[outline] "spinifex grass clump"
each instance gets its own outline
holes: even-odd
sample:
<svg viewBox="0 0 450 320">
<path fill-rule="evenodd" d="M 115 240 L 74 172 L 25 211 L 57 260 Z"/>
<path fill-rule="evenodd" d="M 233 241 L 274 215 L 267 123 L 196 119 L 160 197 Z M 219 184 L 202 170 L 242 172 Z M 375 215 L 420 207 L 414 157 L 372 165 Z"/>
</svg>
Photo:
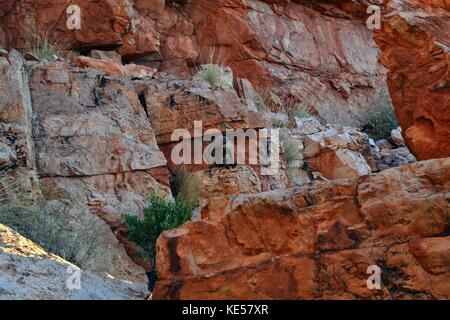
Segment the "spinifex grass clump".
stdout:
<svg viewBox="0 0 450 320">
<path fill-rule="evenodd" d="M 135 216 L 125 215 L 125 222 L 129 232 L 129 238 L 143 249 L 143 254 L 151 261 L 152 271 L 150 277 L 150 289 L 152 290 L 157 279 L 156 258 L 156 243 L 159 236 L 163 231 L 174 229 L 190 220 L 192 211 L 197 205 L 196 201 L 186 200 L 180 197 L 175 200 L 168 199 L 154 195 L 149 198 L 148 205 L 144 210 L 144 218 L 142 219 Z"/>
</svg>

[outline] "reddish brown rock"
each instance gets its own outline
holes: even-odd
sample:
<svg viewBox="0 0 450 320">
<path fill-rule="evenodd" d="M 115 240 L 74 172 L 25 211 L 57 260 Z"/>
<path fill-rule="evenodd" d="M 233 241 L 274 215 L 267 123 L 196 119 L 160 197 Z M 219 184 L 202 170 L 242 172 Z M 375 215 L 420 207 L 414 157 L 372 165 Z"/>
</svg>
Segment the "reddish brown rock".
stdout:
<svg viewBox="0 0 450 320">
<path fill-rule="evenodd" d="M 83 53 L 93 49 L 114 50 L 121 54 L 124 62 L 143 64 L 180 77 L 188 77 L 195 73 L 201 64 L 222 62 L 231 67 L 237 77 L 249 79 L 255 86 L 273 90 L 281 96 L 294 95 L 314 106 L 324 119 L 346 123 L 359 123 L 363 120 L 365 112 L 379 103 L 389 103 L 385 82 L 385 69 L 378 62 L 379 57 L 378 50 L 372 39 L 372 33 L 362 22 L 366 17 L 366 7 L 371 1 L 334 1 L 306 2 L 290 1 L 198 0 L 179 3 L 160 0 L 145 1 L 141 0 L 102 1 L 80 3 L 82 18 L 80 30 L 70 30 L 65 26 L 69 15 L 64 11 L 71 2 L 67 0 L 47 1 L 30 0 L 25 2 L 9 1 L 2 5 L 6 10 L 0 10 L 0 43 L 4 43 L 6 48 L 25 48 L 34 42 L 35 33 L 47 32 L 60 41 L 63 47 L 70 47 Z M 210 61 L 211 50 L 216 52 L 215 58 Z"/>
<path fill-rule="evenodd" d="M 390 169 L 363 179 L 320 182 L 294 189 L 210 199 L 202 205 L 202 220 L 188 223 L 177 229 L 165 232 L 159 237 L 157 262 L 160 280 L 155 287 L 154 299 L 397 299 L 445 299 L 449 297 L 448 237 L 442 236 L 448 232 L 450 212 L 448 205 L 450 180 L 450 158 L 421 162 L 400 168 Z M 381 289 L 369 289 L 367 283 L 371 266 L 378 266 L 381 271 Z"/>
<path fill-rule="evenodd" d="M 104 257 L 95 263 L 95 270 L 109 273 L 118 277 L 143 283 L 146 279 L 144 269 L 134 263 L 130 256 L 142 265 L 148 267 L 134 256 L 134 249 L 127 239 L 123 221 L 123 214 L 141 215 L 147 195 L 153 191 L 162 196 L 171 196 L 165 157 L 159 149 L 150 123 L 131 82 L 129 77 L 115 77 L 100 71 L 91 69 L 87 70 L 76 68 L 60 62 L 41 63 L 30 66 L 29 74 L 34 121 L 33 126 L 33 136 L 36 153 L 37 168 L 44 194 L 47 199 L 75 199 L 89 207 L 85 214 L 95 214 L 109 229 L 109 233 L 101 239 L 108 248 L 103 251 Z M 96 60 L 109 64 L 118 64 L 112 61 Z"/>
<path fill-rule="evenodd" d="M 142 103 L 145 107 L 159 146 L 168 161 L 168 167 L 172 173 L 176 173 L 181 169 L 197 173 L 200 178 L 200 184 L 201 196 L 232 194 L 264 191 L 287 187 L 289 183 L 284 166 L 280 159 L 279 174 L 270 176 L 263 175 L 260 162 L 251 165 L 248 160 L 250 149 L 247 144 L 244 151 L 245 155 L 244 163 L 237 163 L 237 147 L 235 151 L 235 162 L 226 166 L 222 163 L 208 164 L 203 157 L 203 152 L 209 144 L 208 140 L 201 142 L 201 163 L 194 163 L 194 150 L 195 137 L 194 126 L 195 122 L 201 123 L 201 134 L 205 135 L 208 130 L 215 130 L 225 136 L 228 130 L 242 130 L 242 134 L 249 130 L 253 130 L 257 136 L 257 130 L 264 128 L 271 128 L 272 124 L 267 112 L 259 111 L 255 107 L 241 100 L 233 88 L 223 89 L 212 89 L 208 83 L 202 80 L 160 80 L 149 80 L 135 81 L 134 85 Z M 190 164 L 174 164 L 172 154 L 182 137 L 177 136 L 172 141 L 172 135 L 177 130 L 185 130 L 190 135 L 184 140 L 190 142 L 191 158 Z M 238 145 L 235 138 L 234 146 Z M 242 171 L 243 176 L 239 177 Z"/>
<path fill-rule="evenodd" d="M 349 123 L 359 123 L 365 112 L 379 103 L 389 100 L 384 80 L 386 71 L 378 62 L 379 55 L 370 30 L 362 22 L 367 4 L 346 1 L 346 5 L 336 1 L 322 1 L 318 4 L 293 1 L 218 1 L 198 0 L 190 3 L 187 7 L 192 18 L 202 57 L 207 57 L 212 48 L 216 49 L 232 68 L 237 78 L 247 78 L 256 86 L 276 91 L 282 96 L 288 94 L 296 96 L 314 106 L 322 117 L 332 122 Z M 357 18 L 341 9 L 362 13 Z"/>
<path fill-rule="evenodd" d="M 140 65 L 131 64 L 123 65 L 121 63 L 111 60 L 96 59 L 83 56 L 80 56 L 75 58 L 73 62 L 75 66 L 83 68 L 89 68 L 96 69 L 102 72 L 107 75 L 112 76 L 126 77 L 128 76 L 135 79 L 141 79 L 147 77 L 151 77 L 155 74 L 156 70 L 152 68 Z"/>
<path fill-rule="evenodd" d="M 389 69 L 388 82 L 391 95 L 403 132 L 406 143 L 415 156 L 420 160 L 450 156 L 450 93 L 449 86 L 450 56 L 449 52 L 450 42 L 450 15 L 447 2 L 437 1 L 396 0 L 389 2 L 384 18 L 383 29 L 376 35 L 376 40 L 382 50 L 382 62 Z"/>
</svg>

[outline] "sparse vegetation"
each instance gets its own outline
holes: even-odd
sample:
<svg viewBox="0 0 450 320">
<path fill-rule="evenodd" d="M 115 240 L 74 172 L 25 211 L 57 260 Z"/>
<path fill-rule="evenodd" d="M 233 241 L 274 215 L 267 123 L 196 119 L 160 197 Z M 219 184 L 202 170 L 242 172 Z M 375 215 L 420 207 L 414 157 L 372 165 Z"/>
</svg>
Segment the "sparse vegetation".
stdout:
<svg viewBox="0 0 450 320">
<path fill-rule="evenodd" d="M 371 113 L 368 116 L 364 128 L 371 138 L 372 138 L 376 141 L 390 137 L 390 134 L 392 130 L 398 127 L 398 122 L 395 113 L 391 104 L 387 102 L 382 104 Z"/>
<path fill-rule="evenodd" d="M 144 219 L 142 220 L 137 217 L 129 215 L 125 215 L 125 222 L 129 232 L 129 238 L 143 249 L 143 254 L 151 261 L 152 271 L 150 278 L 150 289 L 152 289 L 155 281 L 157 280 L 156 253 L 156 242 L 159 236 L 163 231 L 173 229 L 189 221 L 191 217 L 191 213 L 197 204 L 192 201 L 188 201 L 178 197 L 175 201 L 153 195 L 149 198 L 148 207 L 144 209 Z"/>
<path fill-rule="evenodd" d="M 176 198 L 179 198 L 185 201 L 197 203 L 199 195 L 199 182 L 198 177 L 191 173 L 183 169 L 178 171 L 178 172 L 173 178 L 171 182 L 172 186 L 173 192 Z"/>
<path fill-rule="evenodd" d="M 256 106 L 259 110 L 270 111 L 270 102 L 272 93 L 268 90 L 263 88 L 255 88 L 252 93 L 252 94 L 251 98 Z"/>
<path fill-rule="evenodd" d="M 296 118 L 307 118 L 312 117 L 321 119 L 317 116 L 313 107 L 304 102 L 300 102 L 293 98 L 289 98 L 286 102 L 284 108 L 288 117 L 289 128 L 294 128 L 297 126 L 296 122 Z"/>
<path fill-rule="evenodd" d="M 282 143 L 284 150 L 284 154 L 287 167 L 287 174 L 291 181 L 294 181 L 295 175 L 296 170 L 300 167 L 303 159 L 302 153 L 298 146 L 294 141 L 289 135 L 289 130 L 282 130 L 280 133 L 280 139 Z"/>
<path fill-rule="evenodd" d="M 50 60 L 54 56 L 61 57 L 64 46 L 62 41 L 57 39 L 55 35 L 50 35 L 50 31 L 46 31 L 41 33 L 36 33 L 34 36 L 34 40 L 32 46 L 30 50 L 35 56 L 41 59 Z"/>
<path fill-rule="evenodd" d="M 216 89 L 221 86 L 219 85 L 222 83 L 222 79 L 223 73 L 221 68 L 219 65 L 211 64 L 205 64 L 207 65 L 202 65 L 198 74 L 198 77 L 204 80 L 210 84 L 212 89 Z"/>
<path fill-rule="evenodd" d="M 86 213 L 82 209 L 74 207 L 70 201 L 65 202 L 61 201 L 45 201 L 41 199 L 39 202 L 32 201 L 29 196 L 21 192 L 20 179 L 13 177 L 9 177 L 4 171 L 0 175 L 0 223 L 8 226 L 19 232 L 20 234 L 41 246 L 48 252 L 59 256 L 77 265 L 82 268 L 88 267 L 89 261 L 94 253 L 99 240 L 98 235 L 96 230 L 92 228 L 92 223 L 84 214 Z M 78 232 L 72 229 L 70 221 L 78 223 Z"/>
<path fill-rule="evenodd" d="M 201 57 L 201 65 L 197 69 L 197 73 L 196 77 L 204 80 L 210 84 L 212 89 L 216 89 L 227 85 L 226 76 L 226 71 L 225 67 L 227 59 L 223 54 L 222 49 L 216 50 L 216 48 L 211 48 L 206 58 Z M 232 86 L 232 82 L 230 85 Z"/>
</svg>

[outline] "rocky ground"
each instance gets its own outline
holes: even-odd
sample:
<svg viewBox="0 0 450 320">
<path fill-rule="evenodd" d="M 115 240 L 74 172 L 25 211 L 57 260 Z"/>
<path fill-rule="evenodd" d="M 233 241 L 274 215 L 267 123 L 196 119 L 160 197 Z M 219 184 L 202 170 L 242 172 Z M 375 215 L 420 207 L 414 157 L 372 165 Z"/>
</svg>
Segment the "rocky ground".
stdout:
<svg viewBox="0 0 450 320">
<path fill-rule="evenodd" d="M 137 0 L 82 2 L 83 24 L 82 30 L 67 30 L 63 16 L 68 3 L 6 0 L 0 6 L 0 216 L 0 288 L 0 299 L 144 299 L 149 293 L 147 287 L 150 265 L 130 239 L 123 219 L 124 213 L 140 217 L 150 192 L 172 200 L 174 196 L 171 178 L 186 169 L 197 178 L 200 204 L 191 222 L 162 234 L 157 243 L 158 280 L 153 295 L 153 299 L 448 299 L 450 295 L 450 156 L 449 27 L 449 7 L 446 1 L 390 0 L 384 8 L 383 29 L 372 32 L 366 26 L 366 7 L 379 1 L 218 1 Z M 209 165 L 204 163 L 188 166 L 175 164 L 171 156 L 176 144 L 170 137 L 177 128 L 194 134 L 194 121 L 202 121 L 203 130 L 280 128 L 285 135 L 279 155 L 279 173 L 274 176 L 263 175 L 264 164 Z M 93 250 L 81 264 L 82 290 L 66 290 L 69 262 L 44 250 L 6 225 L 6 216 L 18 213 L 2 203 L 12 183 L 15 195 L 34 203 L 42 201 L 67 212 L 65 227 L 83 252 Z M 378 128 L 366 127 L 370 113 L 391 103 L 391 97 L 399 123 L 378 140 L 371 133 Z M 70 47 L 44 59 L 31 50 L 39 30 L 48 30 Z M 375 265 L 382 269 L 382 289 L 372 290 L 367 287 L 367 267 Z M 220 73 L 215 83 L 201 75 L 213 65 Z M 290 114 L 288 108 L 290 104 L 307 106 L 306 114 Z"/>
</svg>

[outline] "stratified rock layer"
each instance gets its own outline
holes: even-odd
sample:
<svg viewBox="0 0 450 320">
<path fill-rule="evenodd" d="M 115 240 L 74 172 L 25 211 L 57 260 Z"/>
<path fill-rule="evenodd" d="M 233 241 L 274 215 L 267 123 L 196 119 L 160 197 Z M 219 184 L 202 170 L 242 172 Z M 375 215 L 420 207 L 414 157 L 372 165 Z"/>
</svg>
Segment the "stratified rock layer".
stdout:
<svg viewBox="0 0 450 320">
<path fill-rule="evenodd" d="M 158 240 L 158 270 L 161 280 L 156 286 L 153 298 L 160 299 L 394 299 L 448 299 L 450 295 L 450 270 L 448 260 L 450 245 L 449 229 L 450 215 L 450 158 L 416 163 L 408 166 L 388 170 L 357 180 L 338 180 L 327 182 L 319 182 L 300 188 L 233 197 L 211 198 L 202 208 L 202 220 L 189 223 L 175 230 L 164 232 Z M 367 287 L 368 267 L 377 265 L 381 270 L 382 288 L 373 291 Z"/>
<path fill-rule="evenodd" d="M 444 157 L 450 156 L 450 19 L 449 7 L 444 2 L 433 1 L 431 5 L 428 1 L 404 0 L 393 0 L 388 3 L 387 10 L 384 20 L 383 29 L 376 35 L 376 40 L 382 50 L 382 62 L 390 71 L 388 75 L 388 84 L 397 115 L 403 130 L 403 135 L 410 150 L 419 160 Z"/>
<path fill-rule="evenodd" d="M 35 38 L 42 33 L 52 40 L 56 40 L 84 53 L 92 49 L 113 49 L 122 55 L 123 61 L 147 65 L 180 77 L 190 77 L 198 65 L 210 63 L 224 63 L 230 66 L 238 78 L 247 78 L 256 86 L 276 91 L 280 95 L 294 95 L 312 104 L 325 119 L 351 124 L 362 122 L 366 111 L 380 103 L 389 103 L 385 81 L 385 69 L 378 63 L 379 55 L 378 49 L 372 39 L 372 32 L 362 22 L 365 18 L 367 5 L 376 1 L 298 1 L 216 0 L 174 1 L 156 0 L 86 1 L 77 3 L 81 10 L 81 30 L 71 30 L 66 27 L 69 16 L 65 10 L 72 2 L 68 0 L 45 2 L 38 0 L 23 1 L 8 1 L 0 6 L 0 42 L 8 48 L 25 48 L 36 44 Z"/>
</svg>

